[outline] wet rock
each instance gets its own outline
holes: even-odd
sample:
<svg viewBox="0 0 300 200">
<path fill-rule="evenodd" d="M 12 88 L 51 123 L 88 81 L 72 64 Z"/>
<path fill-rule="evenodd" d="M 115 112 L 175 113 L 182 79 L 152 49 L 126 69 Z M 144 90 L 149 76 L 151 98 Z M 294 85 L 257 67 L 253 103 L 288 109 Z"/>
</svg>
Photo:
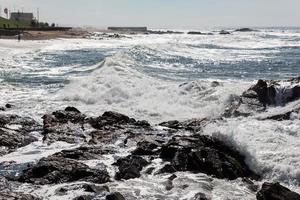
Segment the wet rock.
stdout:
<svg viewBox="0 0 300 200">
<path fill-rule="evenodd" d="M 107 149 L 102 148 L 104 147 L 94 146 L 89 146 L 85 145 L 75 149 L 65 150 L 62 151 L 55 154 L 54 155 L 55 157 L 59 157 L 71 159 L 80 160 L 87 160 L 100 159 L 102 155 L 110 153 L 113 153 L 113 150 Z"/>
<path fill-rule="evenodd" d="M 226 178 L 232 180 L 241 177 L 246 177 L 257 178 L 257 175 L 248 168 L 244 161 L 244 157 L 238 152 L 232 148 L 227 146 L 220 141 L 214 138 L 207 136 L 195 136 L 189 137 L 179 136 L 173 138 L 169 143 L 163 146 L 160 154 L 160 158 L 171 163 L 169 167 L 164 169 L 166 171 L 173 168 L 177 171 L 186 171 L 199 172 L 214 176 L 218 178 Z"/>
<path fill-rule="evenodd" d="M 97 129 L 101 129 L 107 126 L 120 125 L 128 124 L 132 124 L 136 123 L 136 120 L 127 116 L 116 112 L 108 111 L 109 112 L 105 112 L 103 115 L 96 118 L 91 118 L 90 121 L 91 125 L 95 128 Z"/>
<path fill-rule="evenodd" d="M 77 197 L 72 200 L 90 200 L 94 199 L 94 196 L 90 195 L 84 195 Z"/>
<path fill-rule="evenodd" d="M 202 193 L 198 193 L 194 196 L 193 200 L 209 200 L 206 196 L 206 195 Z"/>
<path fill-rule="evenodd" d="M 178 177 L 174 174 L 170 176 L 167 181 L 166 186 L 166 190 L 168 190 L 168 191 L 173 189 L 174 188 L 173 184 L 173 180 L 177 178 Z"/>
<path fill-rule="evenodd" d="M 0 115 L 0 155 L 6 154 L 11 152 L 20 147 L 26 146 L 27 145 L 33 142 L 39 140 L 31 134 L 31 132 L 36 131 L 37 131 L 41 128 L 38 123 L 34 120 L 30 118 L 26 117 L 22 117 L 15 115 Z"/>
<path fill-rule="evenodd" d="M 186 34 L 195 35 L 201 35 L 203 33 L 201 32 L 195 31 L 191 31 Z"/>
<path fill-rule="evenodd" d="M 106 200 L 126 200 L 122 194 L 118 192 L 113 192 L 115 193 L 112 193 L 106 196 Z"/>
<path fill-rule="evenodd" d="M 252 32 L 256 31 L 256 30 L 248 28 L 239 28 L 241 29 L 236 29 L 235 32 Z"/>
<path fill-rule="evenodd" d="M 265 182 L 262 186 L 261 190 L 257 193 L 256 198 L 257 196 L 257 200 L 300 200 L 300 195 L 279 184 L 280 183 L 269 183 Z"/>
<path fill-rule="evenodd" d="M 43 116 L 43 125 L 44 123 L 43 129 L 44 141 L 48 143 L 51 143 L 57 141 L 64 141 L 70 143 L 77 143 L 81 141 L 85 141 L 86 139 L 86 134 L 84 131 L 84 126 L 86 117 L 85 115 L 80 113 L 76 108 L 70 107 L 68 107 L 64 110 L 62 110 L 56 111 L 51 114 L 47 114 Z"/>
<path fill-rule="evenodd" d="M 92 184 L 74 184 L 70 185 L 66 185 L 59 188 L 55 191 L 55 194 L 60 196 L 65 195 L 67 195 L 67 193 L 72 193 L 72 192 L 77 190 L 78 191 L 82 191 L 86 192 L 91 193 L 104 195 L 109 192 L 109 188 L 106 186 L 100 186 Z"/>
<path fill-rule="evenodd" d="M 225 117 L 238 116 L 248 116 L 255 113 L 260 112 L 266 111 L 268 106 L 284 106 L 288 103 L 300 99 L 300 87 L 298 78 L 288 80 L 280 81 L 274 81 L 260 80 L 246 91 L 239 97 L 233 98 L 231 103 L 226 110 L 224 115 Z M 294 110 L 290 110 L 290 111 L 280 114 L 274 116 L 269 119 L 284 120 L 289 119 L 290 112 L 294 112 Z"/>
<path fill-rule="evenodd" d="M 69 182 L 80 181 L 84 181 L 96 183 L 105 183 L 109 181 L 109 176 L 106 170 L 91 169 L 86 165 L 71 159 L 64 158 L 52 156 L 46 158 L 42 158 L 38 163 L 33 165 L 26 170 L 24 172 L 18 180 L 18 181 L 43 185 L 48 184 L 53 184 Z"/>
<path fill-rule="evenodd" d="M 10 184 L 7 179 L 3 178 L 5 177 L 0 177 L 0 199 L 3 200 L 36 200 L 40 200 L 40 198 L 33 196 L 33 195 L 21 193 L 13 191 Z"/>
<path fill-rule="evenodd" d="M 160 123 L 159 125 L 162 126 L 167 127 L 173 129 L 182 129 L 195 132 L 200 131 L 203 127 L 204 126 L 209 122 L 209 120 L 205 118 L 200 118 L 202 119 L 194 119 L 188 120 L 181 122 L 180 122 L 176 120 L 169 121 Z"/>
<path fill-rule="evenodd" d="M 129 156 L 122 158 L 118 159 L 116 163 L 113 164 L 117 166 L 118 166 L 119 171 L 116 174 L 115 179 L 118 180 L 124 179 L 126 180 L 134 178 L 137 178 L 141 176 L 140 172 L 143 168 L 144 167 L 149 164 L 146 160 L 141 157 L 137 156 Z"/>
<path fill-rule="evenodd" d="M 232 34 L 230 32 L 223 30 L 222 30 L 218 33 L 221 35 L 227 35 Z"/>
<path fill-rule="evenodd" d="M 150 141 L 144 140 L 142 141 L 141 141 L 137 143 L 137 147 L 132 153 L 132 155 L 154 155 L 156 153 L 156 149 L 160 146 L 160 144 L 154 141 Z"/>
</svg>

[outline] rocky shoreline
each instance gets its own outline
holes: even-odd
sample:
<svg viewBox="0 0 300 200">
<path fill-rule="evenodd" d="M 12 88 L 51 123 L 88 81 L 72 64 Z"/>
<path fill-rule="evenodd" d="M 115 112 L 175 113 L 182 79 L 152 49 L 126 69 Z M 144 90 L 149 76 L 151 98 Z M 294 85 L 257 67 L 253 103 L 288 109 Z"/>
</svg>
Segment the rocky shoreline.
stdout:
<svg viewBox="0 0 300 200">
<path fill-rule="evenodd" d="M 97 117 L 89 117 L 74 107 L 68 107 L 63 110 L 54 111 L 43 116 L 43 125 L 30 118 L 11 114 L 0 114 L 0 156 L 7 155 L 41 139 L 45 144 L 50 145 L 56 142 L 63 142 L 76 145 L 75 148 L 66 149 L 25 164 L 12 161 L 7 161 L 0 163 L 0 199 L 18 199 L 33 200 L 41 199 L 45 197 L 14 190 L 24 184 L 34 189 L 47 185 L 58 185 L 54 195 L 63 196 L 74 191 L 81 191 L 85 195 L 78 195 L 73 199 L 109 199 L 122 200 L 131 198 L 117 191 L 112 191 L 106 184 L 111 183 L 122 183 L 126 180 L 138 178 L 146 174 L 163 174 L 168 175 L 165 186 L 165 190 L 173 190 L 173 181 L 177 179 L 176 172 L 189 172 L 195 174 L 202 173 L 214 178 L 228 180 L 240 179 L 251 188 L 256 195 L 258 200 L 300 200 L 300 195 L 277 183 L 263 183 L 261 189 L 259 184 L 263 176 L 262 172 L 252 170 L 245 161 L 245 155 L 236 148 L 217 138 L 211 136 L 201 135 L 202 128 L 216 120 L 221 120 L 234 117 L 248 117 L 256 113 L 264 113 L 271 106 L 284 106 L 288 103 L 298 100 L 300 96 L 299 87 L 300 77 L 285 81 L 268 81 L 260 80 L 241 95 L 234 98 L 224 113 L 215 119 L 192 119 L 185 121 L 173 121 L 163 122 L 158 125 L 152 125 L 144 120 L 138 120 L 116 112 L 108 111 Z M 259 120 L 289 120 L 292 113 L 299 113 L 300 107 L 273 116 L 268 116 Z M 197 200 L 212 199 L 199 191 L 192 199 Z M 109 163 L 103 159 L 109 154 L 116 159 Z M 10 109 L 12 105 L 7 104 L 2 110 Z M 160 165 L 155 164 L 158 160 Z M 92 165 L 88 163 L 97 163 Z"/>
</svg>

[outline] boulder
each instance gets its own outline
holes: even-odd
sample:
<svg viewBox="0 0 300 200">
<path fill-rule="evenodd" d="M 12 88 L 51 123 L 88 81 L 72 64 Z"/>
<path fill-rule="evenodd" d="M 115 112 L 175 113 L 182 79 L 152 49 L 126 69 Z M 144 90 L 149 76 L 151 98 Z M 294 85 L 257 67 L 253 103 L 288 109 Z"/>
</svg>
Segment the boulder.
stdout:
<svg viewBox="0 0 300 200">
<path fill-rule="evenodd" d="M 257 200 L 300 200 L 300 195 L 279 184 L 280 183 L 269 183 L 265 182 L 262 186 L 261 190 L 257 193 L 256 198 L 257 196 Z"/>
<path fill-rule="evenodd" d="M 0 115 L 0 155 L 6 154 L 11 152 L 15 150 L 20 147 L 23 147 L 33 142 L 39 140 L 31 134 L 31 132 L 36 131 L 37 131 L 41 128 L 38 123 L 34 120 L 30 118 L 26 117 L 22 117 L 15 115 Z"/>
<path fill-rule="evenodd" d="M 186 34 L 195 35 L 201 35 L 202 33 L 203 32 L 195 31 L 191 31 Z"/>
<path fill-rule="evenodd" d="M 156 154 L 156 150 L 160 145 L 161 147 L 161 144 L 157 142 L 153 141 L 152 141 L 145 140 L 141 141 L 137 143 L 137 147 L 132 153 L 132 155 L 152 155 Z"/>
<path fill-rule="evenodd" d="M 172 174 L 174 170 L 179 171 L 184 171 L 199 172 L 214 176 L 218 178 L 224 178 L 232 180 L 241 177 L 249 177 L 257 179 L 258 177 L 255 173 L 250 170 L 244 161 L 244 157 L 237 151 L 230 147 L 226 145 L 222 142 L 214 138 L 207 136 L 176 136 L 165 145 L 161 148 L 160 158 L 166 161 L 170 161 L 170 165 L 166 165 L 160 172 L 168 172 L 169 169 Z"/>
<path fill-rule="evenodd" d="M 294 78 L 294 79 L 279 81 L 259 80 L 256 84 L 252 86 L 239 97 L 232 98 L 232 101 L 228 107 L 226 108 L 224 116 L 226 117 L 237 116 L 248 116 L 258 112 L 264 112 L 270 106 L 285 106 L 286 104 L 299 99 L 300 97 L 300 91 L 299 78 Z M 280 120 L 284 120 L 289 119 L 290 113 L 296 111 L 293 109 L 269 118 L 271 119 Z"/>
<path fill-rule="evenodd" d="M 136 123 L 136 120 L 127 116 L 116 112 L 108 111 L 109 112 L 105 112 L 103 115 L 96 118 L 92 118 L 90 119 L 90 123 L 94 128 L 98 129 L 102 129 L 107 126 L 121 125 L 128 124 L 132 124 Z"/>
<path fill-rule="evenodd" d="M 186 130 L 194 132 L 197 132 L 201 130 L 209 121 L 207 118 L 201 118 L 199 119 L 193 119 L 180 122 L 181 121 L 173 120 L 169 121 L 160 123 L 159 125 L 161 126 L 179 130 L 180 129 Z"/>
<path fill-rule="evenodd" d="M 114 151 L 109 149 L 104 149 L 103 147 L 95 146 L 91 146 L 86 145 L 79 147 L 79 148 L 67 150 L 62 150 L 62 151 L 55 154 L 53 155 L 56 157 L 66 158 L 70 159 L 79 160 L 89 160 L 100 159 L 102 155 L 106 154 L 111 153 Z"/>
<path fill-rule="evenodd" d="M 222 30 L 218 33 L 221 35 L 227 35 L 232 34 L 228 31 Z"/>
<path fill-rule="evenodd" d="M 50 143 L 57 141 L 62 141 L 70 143 L 76 143 L 81 142 L 86 140 L 86 134 L 84 130 L 84 126 L 86 117 L 85 115 L 80 113 L 80 111 L 75 108 L 71 107 L 68 107 L 64 110 L 60 110 L 56 111 L 51 114 L 47 114 L 43 116 L 43 125 L 44 123 L 43 130 L 44 140 L 45 142 Z"/>
<path fill-rule="evenodd" d="M 141 176 L 140 172 L 143 168 L 144 167 L 149 164 L 146 160 L 141 157 L 137 156 L 129 156 L 122 158 L 118 159 L 116 163 L 113 164 L 117 166 L 118 166 L 119 171 L 116 173 L 115 178 L 117 180 L 125 179 L 126 180 L 140 177 Z"/>
<path fill-rule="evenodd" d="M 42 185 L 49 184 L 54 184 L 70 182 L 79 181 L 84 181 L 96 183 L 100 183 L 98 184 L 109 182 L 109 176 L 106 170 L 92 169 L 86 165 L 80 162 L 78 162 L 72 159 L 58 157 L 54 156 L 51 156 L 46 158 L 42 158 L 38 163 L 31 166 L 23 172 L 23 173 L 17 181 L 36 184 Z"/>
<path fill-rule="evenodd" d="M 125 200 L 124 196 L 120 193 L 119 192 L 116 192 L 112 193 L 106 196 L 106 200 Z"/>
<path fill-rule="evenodd" d="M 256 31 L 256 30 L 248 28 L 239 28 L 241 29 L 236 29 L 235 32 L 252 32 Z"/>
</svg>

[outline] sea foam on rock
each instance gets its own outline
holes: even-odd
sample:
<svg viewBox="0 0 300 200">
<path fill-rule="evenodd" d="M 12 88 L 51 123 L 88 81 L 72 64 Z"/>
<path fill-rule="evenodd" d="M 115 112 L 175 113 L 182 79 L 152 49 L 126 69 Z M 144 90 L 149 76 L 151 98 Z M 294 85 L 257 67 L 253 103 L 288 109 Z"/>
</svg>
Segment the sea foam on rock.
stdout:
<svg viewBox="0 0 300 200">
<path fill-rule="evenodd" d="M 262 186 L 261 190 L 257 193 L 257 200 L 300 200 L 300 195 L 279 184 L 280 183 L 269 183 L 265 182 Z"/>
<path fill-rule="evenodd" d="M 40 130 L 42 128 L 41 127 L 36 121 L 31 118 L 27 117 L 21 117 L 17 115 L 0 115 L 0 155 L 6 154 L 11 152 L 17 149 L 17 148 L 25 146 L 33 142 L 38 140 L 36 137 L 31 134 L 31 132 Z"/>
<path fill-rule="evenodd" d="M 284 106 L 289 103 L 298 100 L 300 97 L 300 78 L 293 78 L 293 79 L 281 81 L 273 81 L 259 80 L 256 84 L 252 86 L 239 97 L 234 98 L 230 106 L 228 106 L 225 112 L 225 117 L 234 116 L 248 116 L 257 113 L 266 111 L 268 107 Z M 289 119 L 289 115 L 293 112 L 299 112 L 300 107 L 296 107 L 282 114 L 283 115 L 270 116 L 269 119 L 273 119 L 284 120 Z"/>
</svg>

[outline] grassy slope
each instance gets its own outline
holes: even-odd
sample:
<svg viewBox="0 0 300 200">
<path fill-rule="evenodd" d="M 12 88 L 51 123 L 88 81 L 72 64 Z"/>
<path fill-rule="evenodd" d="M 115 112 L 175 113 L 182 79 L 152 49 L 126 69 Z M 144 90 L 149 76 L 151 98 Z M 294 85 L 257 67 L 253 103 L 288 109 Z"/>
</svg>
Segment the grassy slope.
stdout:
<svg viewBox="0 0 300 200">
<path fill-rule="evenodd" d="M 4 18 L 0 17 L 0 28 L 3 28 L 5 23 L 7 28 L 9 23 L 9 27 L 11 28 L 15 28 L 20 27 L 18 28 L 29 27 L 30 25 L 30 24 L 26 22 L 18 21 L 9 20 Z"/>
</svg>

